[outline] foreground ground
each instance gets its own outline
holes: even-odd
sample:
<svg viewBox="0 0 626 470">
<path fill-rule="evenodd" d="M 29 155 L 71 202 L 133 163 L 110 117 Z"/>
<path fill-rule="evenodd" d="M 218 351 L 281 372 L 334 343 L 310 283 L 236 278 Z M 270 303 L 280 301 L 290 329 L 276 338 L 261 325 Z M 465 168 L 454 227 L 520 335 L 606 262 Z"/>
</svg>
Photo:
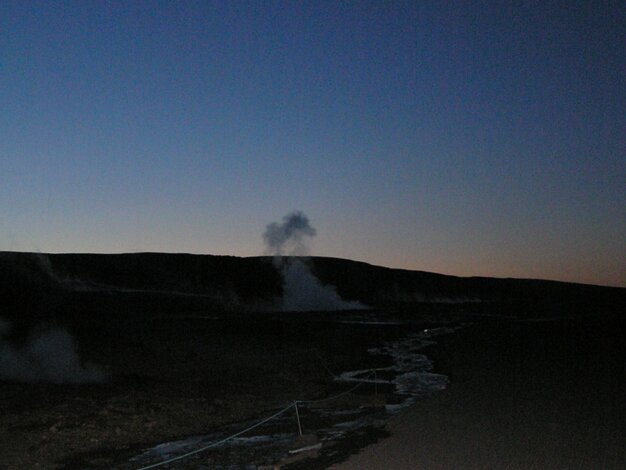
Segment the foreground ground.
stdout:
<svg viewBox="0 0 626 470">
<path fill-rule="evenodd" d="M 343 389 L 332 381 L 332 372 L 376 365 L 376 359 L 367 354 L 367 349 L 408 333 L 405 326 L 358 325 L 329 322 L 322 318 L 307 318 L 303 315 L 273 318 L 257 314 L 235 319 L 191 318 L 124 318 L 91 319 L 68 327 L 76 340 L 82 359 L 100 365 L 112 378 L 104 384 L 34 384 L 0 383 L 0 469 L 44 469 L 129 468 L 128 459 L 159 443 L 214 432 L 230 424 L 258 419 L 295 400 L 323 397 Z M 290 433 L 296 431 L 296 423 L 294 419 L 288 423 Z"/>
<path fill-rule="evenodd" d="M 389 424 L 390 437 L 364 449 L 344 463 L 332 466 L 338 470 L 399 469 L 592 469 L 622 469 L 626 460 L 626 351 L 624 318 L 600 320 L 583 319 L 536 322 L 481 321 L 442 339 L 440 343 L 425 352 L 435 360 L 437 369 L 450 375 L 449 389 L 416 404 Z"/>
<path fill-rule="evenodd" d="M 424 315 L 412 325 L 385 326 L 327 321 L 333 317 L 244 317 L 225 320 L 194 318 L 145 318 L 93 320 L 70 327 L 83 359 L 102 365 L 112 378 L 107 384 L 57 385 L 0 383 L 0 469 L 72 469 L 137 468 L 127 464 L 130 458 L 159 443 L 224 429 L 226 425 L 260 418 L 292 400 L 323 397 L 342 389 L 332 382 L 332 373 L 378 365 L 367 349 L 433 322 L 433 315 Z M 449 389 L 422 400 L 390 421 L 387 432 L 347 439 L 339 453 L 295 464 L 295 468 L 385 469 L 514 468 L 524 469 L 621 468 L 626 460 L 626 387 L 624 319 L 614 316 L 600 320 L 580 317 L 567 320 L 521 321 L 466 316 L 473 323 L 452 334 L 443 336 L 423 352 L 435 360 L 435 370 L 451 377 Z M 190 461 L 166 468 L 200 468 Z M 210 455 L 202 455 L 203 468 L 211 468 Z M 459 322 L 458 315 L 447 319 L 438 311 L 438 319 Z M 295 432 L 295 422 L 288 420 L 289 432 Z M 382 439 L 359 452 L 359 448 Z"/>
</svg>

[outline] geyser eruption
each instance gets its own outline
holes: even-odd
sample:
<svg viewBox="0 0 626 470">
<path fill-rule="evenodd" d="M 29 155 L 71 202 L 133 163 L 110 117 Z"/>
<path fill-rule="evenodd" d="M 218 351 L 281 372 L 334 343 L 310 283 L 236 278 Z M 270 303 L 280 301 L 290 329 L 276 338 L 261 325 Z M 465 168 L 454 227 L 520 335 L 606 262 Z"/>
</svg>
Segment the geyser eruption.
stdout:
<svg viewBox="0 0 626 470">
<path fill-rule="evenodd" d="M 282 267 L 283 279 L 283 288 L 282 309 L 286 311 L 321 311 L 363 309 L 368 307 L 357 301 L 344 301 L 336 291 L 335 286 L 324 285 L 319 281 L 311 271 L 306 263 L 300 259 L 296 258 L 284 263 Z"/>
<path fill-rule="evenodd" d="M 60 328 L 41 330 L 31 334 L 24 344 L 19 346 L 11 343 L 7 338 L 11 329 L 11 324 L 0 318 L 0 380 L 23 382 L 62 383 L 85 383 L 102 382 L 107 380 L 107 375 L 95 365 L 82 363 L 77 353 L 73 339 L 66 329 Z"/>
<path fill-rule="evenodd" d="M 283 277 L 283 294 L 281 305 L 282 311 L 318 311 L 360 309 L 368 308 L 359 302 L 354 301 L 350 302 L 343 300 L 336 291 L 335 286 L 323 285 L 313 274 L 305 260 L 293 256 L 303 256 L 308 254 L 307 240 L 316 235 L 316 231 L 310 224 L 308 217 L 302 211 L 295 211 L 283 217 L 281 223 L 274 222 L 268 225 L 263 235 L 267 253 L 274 256 L 274 263 L 281 272 Z"/>
</svg>

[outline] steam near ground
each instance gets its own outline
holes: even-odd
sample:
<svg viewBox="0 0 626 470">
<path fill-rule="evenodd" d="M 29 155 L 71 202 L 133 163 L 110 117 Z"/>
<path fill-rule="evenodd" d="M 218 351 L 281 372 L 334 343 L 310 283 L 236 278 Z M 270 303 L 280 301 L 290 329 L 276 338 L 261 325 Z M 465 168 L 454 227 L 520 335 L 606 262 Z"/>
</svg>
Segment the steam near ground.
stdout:
<svg viewBox="0 0 626 470">
<path fill-rule="evenodd" d="M 68 331 L 62 328 L 40 329 L 34 331 L 23 344 L 16 344 L 8 339 L 11 329 L 11 324 L 0 318 L 0 379 L 18 382 L 78 383 L 104 382 L 108 376 L 99 368 L 92 364 L 83 364 L 78 356 L 73 338 Z"/>
<path fill-rule="evenodd" d="M 336 291 L 335 286 L 324 285 L 315 277 L 307 265 L 302 261 L 298 259 L 294 259 L 283 263 L 282 270 L 284 280 L 282 306 L 283 310 L 288 311 L 321 311 L 355 309 L 363 309 L 367 307 L 357 301 L 346 301 L 342 299 Z"/>
<path fill-rule="evenodd" d="M 281 309 L 285 311 L 320 311 L 358 309 L 368 308 L 359 302 L 355 301 L 345 301 L 339 295 L 334 286 L 324 285 L 315 276 L 306 262 L 299 258 L 291 258 L 295 256 L 303 256 L 309 253 L 307 241 L 316 235 L 316 230 L 310 224 L 308 217 L 302 211 L 295 211 L 283 217 L 281 223 L 275 222 L 268 225 L 263 235 L 267 254 L 275 256 L 275 266 L 281 271 L 283 278 L 283 297 L 281 303 Z M 289 257 L 283 258 L 284 254 Z"/>
</svg>

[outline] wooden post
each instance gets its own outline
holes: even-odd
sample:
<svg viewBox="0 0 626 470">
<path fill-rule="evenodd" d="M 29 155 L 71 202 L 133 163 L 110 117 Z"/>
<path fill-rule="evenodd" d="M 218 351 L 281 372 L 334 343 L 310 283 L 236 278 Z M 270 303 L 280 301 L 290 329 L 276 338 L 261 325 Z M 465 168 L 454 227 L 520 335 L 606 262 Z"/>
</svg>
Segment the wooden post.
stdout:
<svg viewBox="0 0 626 470">
<path fill-rule="evenodd" d="M 303 435 L 302 430 L 299 413 L 298 407 L 298 403 L 296 400 L 295 405 L 295 409 L 297 421 L 298 426 L 299 436 L 302 436 Z"/>
<path fill-rule="evenodd" d="M 375 393 L 376 398 L 378 394 L 378 389 L 377 374 L 375 369 L 374 372 L 374 377 Z"/>
</svg>

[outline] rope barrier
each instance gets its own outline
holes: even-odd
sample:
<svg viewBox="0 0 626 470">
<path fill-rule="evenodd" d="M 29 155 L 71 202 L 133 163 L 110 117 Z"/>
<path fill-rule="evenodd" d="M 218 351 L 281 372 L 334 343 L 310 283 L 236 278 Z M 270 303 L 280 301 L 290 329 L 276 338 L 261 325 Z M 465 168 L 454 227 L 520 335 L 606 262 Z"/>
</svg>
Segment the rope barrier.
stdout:
<svg viewBox="0 0 626 470">
<path fill-rule="evenodd" d="M 353 387 L 346 391 L 340 393 L 336 395 L 321 399 L 313 400 L 298 400 L 297 403 L 305 404 L 311 404 L 318 403 L 335 400 L 354 391 L 354 390 L 369 382 L 365 382 L 365 380 L 375 375 L 375 371 L 373 371 L 367 375 Z"/>
<path fill-rule="evenodd" d="M 290 409 L 295 407 L 299 432 L 302 436 L 302 429 L 298 409 L 299 404 L 305 405 L 318 403 L 335 400 L 352 392 L 368 382 L 362 381 L 348 390 L 333 396 L 316 400 L 296 400 L 284 408 L 272 415 L 243 430 L 197 449 L 178 456 L 167 459 L 163 461 L 139 468 L 136 470 L 146 470 L 159 467 L 165 465 L 181 460 L 209 449 L 220 445 L 259 427 L 283 414 Z M 376 371 L 373 371 L 362 379 L 364 380 L 376 375 Z"/>
<path fill-rule="evenodd" d="M 322 366 L 333 378 L 333 379 L 337 379 L 338 376 L 331 370 L 327 366 L 325 362 L 319 353 L 316 349 L 313 349 L 314 354 L 316 355 L 319 361 Z"/>
<path fill-rule="evenodd" d="M 214 442 L 195 450 L 182 455 L 165 460 L 157 463 L 142 467 L 136 470 L 145 470 L 158 467 L 164 465 L 180 460 L 204 451 L 210 448 L 215 447 L 244 434 L 264 424 L 281 415 L 296 405 L 296 401 L 276 413 L 266 418 L 250 427 L 236 433 L 218 441 Z"/>
</svg>

